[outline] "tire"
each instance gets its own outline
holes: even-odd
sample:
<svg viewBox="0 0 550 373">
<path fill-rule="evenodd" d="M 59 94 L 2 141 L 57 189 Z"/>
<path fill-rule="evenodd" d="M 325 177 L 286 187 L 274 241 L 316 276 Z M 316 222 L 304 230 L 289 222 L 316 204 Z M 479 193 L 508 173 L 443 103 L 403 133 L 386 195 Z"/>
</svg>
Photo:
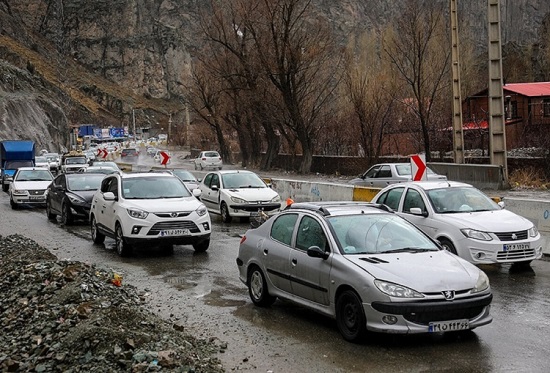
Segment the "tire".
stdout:
<svg viewBox="0 0 550 373">
<path fill-rule="evenodd" d="M 455 255 L 458 255 L 455 247 L 450 240 L 449 240 L 445 238 L 440 238 L 439 241 L 442 247 L 446 250 L 450 252 Z"/>
<path fill-rule="evenodd" d="M 8 192 L 8 190 L 9 186 L 6 184 L 2 184 L 2 189 L 4 192 Z"/>
<path fill-rule="evenodd" d="M 194 166 L 194 170 L 198 170 L 197 164 L 195 162 Z"/>
<path fill-rule="evenodd" d="M 17 202 L 16 204 L 10 195 L 10 205 L 13 210 L 16 210 L 18 207 Z"/>
<path fill-rule="evenodd" d="M 194 247 L 195 252 L 204 252 L 209 248 L 210 240 L 211 239 L 207 239 L 205 240 L 195 244 L 193 244 L 193 249 Z"/>
<path fill-rule="evenodd" d="M 51 220 L 56 220 L 57 215 L 53 213 L 52 214 L 51 207 L 51 203 L 48 199 L 46 202 L 46 214 L 48 219 Z"/>
<path fill-rule="evenodd" d="M 361 300 L 355 292 L 351 290 L 347 290 L 340 294 L 336 302 L 336 318 L 337 326 L 344 339 L 350 342 L 357 343 L 364 341 L 367 332 L 366 325 L 366 319 Z"/>
<path fill-rule="evenodd" d="M 74 222 L 74 218 L 67 203 L 63 203 L 62 206 L 62 210 L 61 219 L 63 224 L 66 225 L 70 225 Z"/>
<path fill-rule="evenodd" d="M 231 215 L 230 215 L 228 207 L 226 203 L 224 202 L 222 202 L 220 207 L 220 211 L 223 224 L 224 223 L 231 223 L 232 219 Z"/>
<path fill-rule="evenodd" d="M 275 301 L 276 297 L 270 295 L 268 291 L 267 284 L 264 275 L 260 269 L 260 268 L 256 266 L 252 266 L 249 270 L 247 283 L 250 297 L 252 301 L 256 306 L 263 307 L 267 307 L 272 305 Z"/>
<path fill-rule="evenodd" d="M 95 244 L 101 244 L 103 243 L 105 239 L 105 235 L 99 232 L 96 221 L 95 216 L 92 216 L 91 221 L 91 233 L 92 239 Z"/>
<path fill-rule="evenodd" d="M 122 229 L 120 224 L 118 222 L 115 227 L 115 247 L 118 254 L 123 257 L 128 256 L 131 254 L 132 250 L 131 246 L 127 244 L 124 238 Z"/>
</svg>

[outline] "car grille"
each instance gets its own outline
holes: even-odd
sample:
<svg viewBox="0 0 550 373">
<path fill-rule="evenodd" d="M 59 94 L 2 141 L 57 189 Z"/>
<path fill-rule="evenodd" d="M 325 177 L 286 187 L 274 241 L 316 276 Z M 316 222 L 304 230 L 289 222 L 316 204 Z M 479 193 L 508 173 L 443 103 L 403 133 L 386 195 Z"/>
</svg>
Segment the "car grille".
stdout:
<svg viewBox="0 0 550 373">
<path fill-rule="evenodd" d="M 493 233 L 502 241 L 507 241 L 524 240 L 528 238 L 528 232 L 526 229 L 525 231 L 509 232 L 505 232 Z M 515 234 L 516 238 L 511 237 Z"/>
<path fill-rule="evenodd" d="M 535 250 L 533 249 L 529 249 L 525 250 L 519 250 L 501 251 L 497 253 L 497 261 L 511 261 L 521 259 L 530 258 L 532 259 L 535 255 Z"/>
<path fill-rule="evenodd" d="M 158 235 L 162 230 L 181 229 L 188 229 L 192 233 L 196 233 L 200 232 L 200 230 L 195 223 L 191 221 L 187 221 L 183 220 L 184 221 L 173 221 L 161 222 L 154 224 L 152 228 L 149 230 L 148 235 Z"/>
<path fill-rule="evenodd" d="M 29 195 L 35 196 L 38 195 L 43 195 L 45 191 L 46 190 L 28 190 Z"/>
<path fill-rule="evenodd" d="M 191 212 L 167 212 L 165 213 L 154 213 L 157 217 L 166 218 L 175 218 L 188 216 Z"/>
<path fill-rule="evenodd" d="M 468 319 L 472 319 L 479 315 L 483 312 L 484 306 L 479 306 L 463 309 L 452 309 L 441 311 L 431 311 L 427 310 L 423 312 L 418 313 L 404 314 L 403 317 L 407 320 L 418 324 L 427 325 L 431 322 L 451 320 Z"/>
</svg>

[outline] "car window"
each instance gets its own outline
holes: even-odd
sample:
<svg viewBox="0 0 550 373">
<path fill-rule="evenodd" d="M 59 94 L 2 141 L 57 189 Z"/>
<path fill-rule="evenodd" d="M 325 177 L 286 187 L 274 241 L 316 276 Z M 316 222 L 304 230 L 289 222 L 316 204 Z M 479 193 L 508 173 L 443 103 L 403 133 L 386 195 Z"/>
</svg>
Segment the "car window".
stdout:
<svg viewBox="0 0 550 373">
<path fill-rule="evenodd" d="M 400 164 L 395 166 L 397 174 L 401 176 L 411 176 L 411 165 L 409 164 Z"/>
<path fill-rule="evenodd" d="M 294 228 L 297 220 L 298 214 L 285 214 L 276 218 L 271 228 L 270 236 L 275 240 L 280 242 L 289 246 L 291 245 Z"/>
<path fill-rule="evenodd" d="M 318 246 L 325 252 L 328 245 L 327 244 L 327 240 L 322 228 L 318 221 L 313 218 L 309 216 L 304 216 L 301 220 L 298 228 L 296 240 L 296 247 L 297 249 L 306 251 L 309 247 L 314 246 Z"/>
<path fill-rule="evenodd" d="M 225 174 L 222 176 L 222 180 L 224 187 L 228 189 L 235 188 L 263 188 L 267 187 L 263 181 L 256 174 L 252 173 L 236 173 L 232 174 Z"/>
<path fill-rule="evenodd" d="M 212 178 L 214 174 L 210 174 L 206 175 L 203 181 L 204 185 L 210 188 L 211 186 Z"/>
<path fill-rule="evenodd" d="M 400 200 L 404 190 L 404 188 L 393 188 L 381 195 L 379 199 L 378 198 L 377 203 L 384 204 L 396 211 L 398 210 Z"/>
<path fill-rule="evenodd" d="M 46 171 L 34 170 L 23 170 L 19 172 L 18 173 L 15 180 L 20 181 L 51 181 L 53 178 L 50 172 Z"/>
<path fill-rule="evenodd" d="M 70 177 L 68 180 L 68 189 L 75 191 L 85 191 L 96 190 L 99 188 L 104 176 L 102 175 L 96 175 L 90 174 L 90 175 Z"/>
<path fill-rule="evenodd" d="M 470 187 L 455 187 L 451 188 L 432 189 L 427 192 L 429 200 L 437 213 L 456 213 L 480 211 L 488 211 L 499 210 L 500 208 L 497 204 L 478 189 Z"/>
<path fill-rule="evenodd" d="M 365 173 L 365 177 L 366 177 L 370 178 L 375 177 L 376 172 L 377 173 L 381 166 L 377 165 L 379 166 L 374 166 Z"/>
<path fill-rule="evenodd" d="M 212 174 L 211 185 L 211 187 L 214 186 L 220 187 L 220 183 L 219 176 L 216 174 Z"/>
<path fill-rule="evenodd" d="M 389 165 L 383 165 L 378 172 L 375 177 L 378 178 L 389 178 L 392 176 L 391 171 L 391 169 Z"/>
<path fill-rule="evenodd" d="M 216 152 L 214 152 L 210 151 L 212 152 L 207 152 L 203 155 L 206 157 L 212 158 L 213 157 L 220 157 L 218 153 Z"/>
<path fill-rule="evenodd" d="M 65 188 L 65 174 L 61 174 L 63 175 L 60 175 L 53 180 L 53 185 L 60 187 Z"/>
<path fill-rule="evenodd" d="M 403 205 L 403 212 L 410 212 L 410 209 L 415 207 L 420 208 L 422 212 L 426 212 L 426 207 L 422 197 L 420 193 L 417 190 L 409 188 L 406 193 Z"/>
</svg>

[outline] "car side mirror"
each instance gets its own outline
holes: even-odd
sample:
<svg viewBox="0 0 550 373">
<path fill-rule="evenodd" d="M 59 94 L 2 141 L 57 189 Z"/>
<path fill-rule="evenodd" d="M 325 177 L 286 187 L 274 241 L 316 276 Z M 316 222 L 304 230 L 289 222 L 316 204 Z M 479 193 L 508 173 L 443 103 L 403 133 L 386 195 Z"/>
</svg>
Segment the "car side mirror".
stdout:
<svg viewBox="0 0 550 373">
<path fill-rule="evenodd" d="M 323 251 L 320 247 L 316 246 L 312 246 L 307 249 L 307 255 L 310 257 L 317 258 L 321 258 L 324 260 L 328 259 L 329 255 L 327 252 Z"/>
<path fill-rule="evenodd" d="M 504 201 L 499 201 L 498 204 L 499 205 L 501 209 L 505 209 L 505 205 Z"/>
<path fill-rule="evenodd" d="M 107 201 L 115 201 L 116 199 L 116 197 L 114 193 L 112 192 L 105 192 L 103 195 L 103 199 Z"/>
<path fill-rule="evenodd" d="M 199 189 L 197 188 L 192 190 L 192 193 L 194 197 L 199 198 L 202 193 L 203 192 Z"/>
<path fill-rule="evenodd" d="M 219 190 L 219 186 L 217 185 L 211 185 L 211 189 L 214 190 Z"/>
<path fill-rule="evenodd" d="M 410 209 L 410 213 L 414 214 L 412 215 L 417 215 L 426 217 L 428 216 L 428 212 L 427 211 L 423 211 L 418 207 L 414 207 Z"/>
</svg>

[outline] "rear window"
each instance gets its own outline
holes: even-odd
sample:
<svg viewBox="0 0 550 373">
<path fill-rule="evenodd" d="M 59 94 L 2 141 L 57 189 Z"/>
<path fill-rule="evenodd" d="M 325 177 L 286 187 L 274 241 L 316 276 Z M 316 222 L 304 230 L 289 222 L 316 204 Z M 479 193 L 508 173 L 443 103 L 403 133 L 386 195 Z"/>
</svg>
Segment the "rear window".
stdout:
<svg viewBox="0 0 550 373">
<path fill-rule="evenodd" d="M 122 154 L 130 155 L 134 155 L 138 153 L 137 152 L 135 149 L 123 149 L 122 152 Z"/>
<path fill-rule="evenodd" d="M 210 157 L 211 158 L 216 157 L 220 157 L 218 153 L 216 152 L 207 152 L 203 155 L 206 157 Z"/>
</svg>

